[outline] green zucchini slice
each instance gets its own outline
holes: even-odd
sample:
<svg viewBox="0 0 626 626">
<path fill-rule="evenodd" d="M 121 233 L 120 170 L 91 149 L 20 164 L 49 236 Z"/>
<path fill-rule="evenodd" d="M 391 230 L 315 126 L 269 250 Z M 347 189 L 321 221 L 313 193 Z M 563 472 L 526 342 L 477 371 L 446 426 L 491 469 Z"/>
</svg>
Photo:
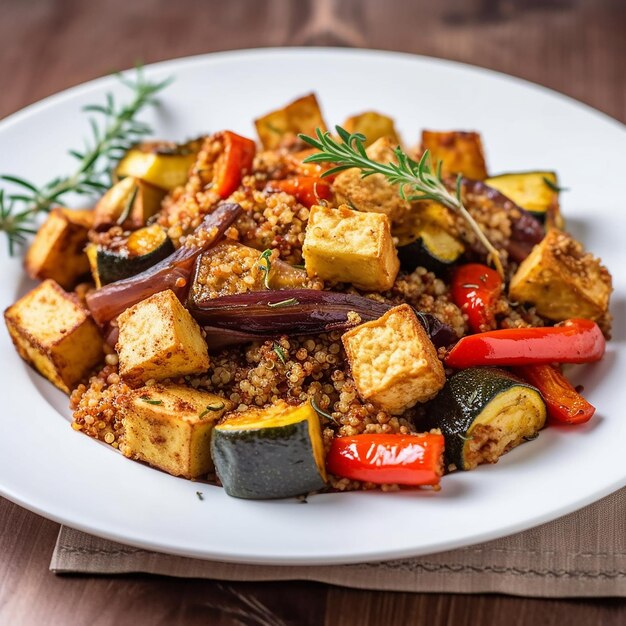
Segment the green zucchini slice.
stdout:
<svg viewBox="0 0 626 626">
<path fill-rule="evenodd" d="M 506 371 L 498 368 L 476 367 L 459 371 L 449 378 L 439 395 L 427 405 L 427 419 L 420 427 L 427 429 L 439 428 L 445 438 L 445 463 L 449 470 L 455 469 L 470 470 L 483 463 L 495 463 L 503 454 L 526 440 L 533 438 L 544 425 L 546 417 L 546 407 L 539 390 Z"/>
<path fill-rule="evenodd" d="M 156 224 L 134 231 L 127 239 L 124 246 L 118 249 L 112 250 L 91 244 L 88 245 L 86 250 L 95 284 L 98 289 L 102 286 L 140 273 L 162 260 L 174 252 L 174 247 L 172 242 L 168 237 L 164 229 Z"/>
<path fill-rule="evenodd" d="M 251 499 L 267 499 L 293 497 L 322 489 L 326 482 L 323 444 L 318 414 L 309 403 L 294 407 L 281 401 L 265 409 L 254 409 L 241 413 L 235 413 L 214 428 L 211 446 L 216 472 L 227 494 L 235 497 Z"/>
<path fill-rule="evenodd" d="M 520 207 L 525 209 L 542 223 L 551 218 L 555 221 L 554 225 L 561 229 L 563 225 L 558 210 L 559 204 L 558 181 L 556 173 L 551 171 L 533 171 L 531 172 L 507 173 L 488 178 L 484 181 L 487 185 L 499 191 Z M 561 223 L 557 223 L 560 219 Z"/>
</svg>

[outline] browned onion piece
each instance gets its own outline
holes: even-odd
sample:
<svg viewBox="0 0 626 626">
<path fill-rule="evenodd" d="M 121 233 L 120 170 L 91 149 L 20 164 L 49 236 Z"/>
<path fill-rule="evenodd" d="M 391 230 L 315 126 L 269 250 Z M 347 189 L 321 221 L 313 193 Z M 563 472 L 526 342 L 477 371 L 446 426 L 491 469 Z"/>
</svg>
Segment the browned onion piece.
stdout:
<svg viewBox="0 0 626 626">
<path fill-rule="evenodd" d="M 127 308 L 156 293 L 168 289 L 172 289 L 181 300 L 185 298 L 188 290 L 192 271 L 197 257 L 204 251 L 216 243 L 241 212 L 240 205 L 233 203 L 222 203 L 213 212 L 205 217 L 203 221 L 195 230 L 192 237 L 201 241 L 200 245 L 183 245 L 170 256 L 140 274 L 109 284 L 87 295 L 86 301 L 94 319 L 98 324 L 103 325 L 115 318 Z"/>
<path fill-rule="evenodd" d="M 355 325 L 355 321 L 347 319 L 350 312 L 357 313 L 362 323 L 379 318 L 393 306 L 361 296 L 336 292 L 305 289 L 291 289 L 289 290 L 254 292 L 224 296 L 193 303 L 189 305 L 190 312 L 206 330 L 210 348 L 249 342 L 253 340 L 264 340 L 281 334 L 290 335 L 314 334 L 350 328 Z M 452 329 L 430 314 L 415 312 L 436 347 L 447 346 L 458 339 Z M 214 347 L 210 338 L 217 335 L 217 329 L 221 329 L 222 336 Z"/>
</svg>

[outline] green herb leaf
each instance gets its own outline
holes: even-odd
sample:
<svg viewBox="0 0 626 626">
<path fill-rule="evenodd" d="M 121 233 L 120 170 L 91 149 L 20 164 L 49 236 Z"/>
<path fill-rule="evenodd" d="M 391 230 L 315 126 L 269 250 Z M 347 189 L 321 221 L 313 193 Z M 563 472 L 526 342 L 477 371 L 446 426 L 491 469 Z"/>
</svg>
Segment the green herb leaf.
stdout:
<svg viewBox="0 0 626 626">
<path fill-rule="evenodd" d="M 277 355 L 280 360 L 283 364 L 286 364 L 286 355 L 284 350 L 282 346 L 274 341 L 273 346 L 273 350 Z"/>
<path fill-rule="evenodd" d="M 311 397 L 310 402 L 313 409 L 320 415 L 333 422 L 340 427 L 340 422 L 331 414 L 321 409 L 317 404 L 315 397 Z"/>
<path fill-rule="evenodd" d="M 225 402 L 216 402 L 206 406 L 205 410 L 202 411 L 199 415 L 199 419 L 201 419 L 205 416 L 210 412 L 220 411 L 225 408 Z"/>
<path fill-rule="evenodd" d="M 199 500 L 202 501 L 204 500 L 203 493 L 199 491 L 196 491 L 196 495 Z"/>
<path fill-rule="evenodd" d="M 270 257 L 272 253 L 272 249 L 265 249 L 259 258 L 260 264 L 258 268 L 264 272 L 264 285 L 267 290 L 271 289 L 269 281 L 271 268 L 271 264 Z"/>
<path fill-rule="evenodd" d="M 543 176 L 543 180 L 546 185 L 553 191 L 557 193 L 564 191 L 568 191 L 570 189 L 565 187 L 560 187 L 554 183 L 548 178 Z"/>
<path fill-rule="evenodd" d="M 399 146 L 393 150 L 398 162 L 380 163 L 368 158 L 364 145 L 365 137 L 357 133 L 351 134 L 340 126 L 335 126 L 339 141 L 329 133 L 317 128 L 314 138 L 300 133 L 299 138 L 320 151 L 306 158 L 302 162 L 332 162 L 336 167 L 322 174 L 323 177 L 353 167 L 359 168 L 363 178 L 376 174 L 382 174 L 390 184 L 398 185 L 400 196 L 410 202 L 425 200 L 435 201 L 460 214 L 485 248 L 499 274 L 504 277 L 504 272 L 499 254 L 478 224 L 464 206 L 461 198 L 462 184 L 462 177 L 457 177 L 455 192 L 449 191 L 442 179 L 442 171 L 440 162 L 433 170 L 429 151 L 425 151 L 419 162 L 414 161 Z"/>
<path fill-rule="evenodd" d="M 295 298 L 290 298 L 285 300 L 273 303 L 268 303 L 268 307 L 274 308 L 278 308 L 295 305 L 299 304 L 299 301 Z"/>
<path fill-rule="evenodd" d="M 152 405 L 162 405 L 164 401 L 160 400 L 157 400 L 153 399 L 146 395 L 142 395 L 144 396 L 140 396 L 140 399 L 145 402 Z"/>
</svg>

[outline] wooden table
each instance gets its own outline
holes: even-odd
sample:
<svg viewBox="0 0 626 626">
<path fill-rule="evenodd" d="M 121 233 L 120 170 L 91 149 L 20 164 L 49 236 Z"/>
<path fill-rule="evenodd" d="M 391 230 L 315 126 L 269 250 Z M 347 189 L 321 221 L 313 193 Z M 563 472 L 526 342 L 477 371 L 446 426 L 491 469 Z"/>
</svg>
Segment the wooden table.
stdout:
<svg viewBox="0 0 626 626">
<path fill-rule="evenodd" d="M 265 46 L 304 45 L 337 45 L 392 49 L 452 59 L 488 67 L 548 85 L 626 122 L 626 4 L 615 0 L 439 0 L 309 0 L 110 0 L 106 3 L 75 0 L 0 0 L 0 117 L 56 91 L 133 64 L 219 50 Z M 626 623 L 626 602 L 618 600 L 578 601 L 520 599 L 508 597 L 364 592 L 307 583 L 248 583 L 226 584 L 211 581 L 173 580 L 142 575 L 122 577 L 54 577 L 47 569 L 59 526 L 0 499 L 0 624 L 117 624 L 258 624 L 252 617 L 234 613 L 244 607 L 239 597 L 253 597 L 269 609 L 272 624 L 371 624 L 400 625 L 538 624 L 545 625 L 576 624 L 611 626 Z"/>
</svg>

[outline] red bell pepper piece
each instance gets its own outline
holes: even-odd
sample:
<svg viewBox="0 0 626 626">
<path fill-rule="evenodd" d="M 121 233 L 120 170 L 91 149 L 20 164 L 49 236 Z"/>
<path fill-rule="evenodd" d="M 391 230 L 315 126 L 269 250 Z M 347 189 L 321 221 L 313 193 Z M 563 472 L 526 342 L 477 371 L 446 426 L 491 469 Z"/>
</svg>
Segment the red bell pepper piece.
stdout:
<svg viewBox="0 0 626 626">
<path fill-rule="evenodd" d="M 595 413 L 595 407 L 579 394 L 571 384 L 559 370 L 551 365 L 528 365 L 514 368 L 514 372 L 529 383 L 538 388 L 542 395 L 546 404 L 549 416 L 554 422 L 572 424 L 579 424 L 587 422 Z"/>
<path fill-rule="evenodd" d="M 332 198 L 332 192 L 330 184 L 324 179 L 318 177 L 302 176 L 282 180 L 270 181 L 266 187 L 266 190 L 275 192 L 282 191 L 294 196 L 300 203 L 308 208 L 320 203 L 320 200 L 328 200 Z"/>
<path fill-rule="evenodd" d="M 245 173 L 251 170 L 256 148 L 254 141 L 229 131 L 224 131 L 215 135 L 215 139 L 223 141 L 223 148 L 222 152 L 215 162 L 212 189 L 223 199 L 228 197 L 238 188 Z"/>
<path fill-rule="evenodd" d="M 328 471 L 338 476 L 356 480 L 382 484 L 394 483 L 414 486 L 439 484 L 443 466 L 444 437 L 438 434 L 410 435 L 364 434 L 350 437 L 341 437 L 333 439 L 326 461 Z"/>
<path fill-rule="evenodd" d="M 488 365 L 517 366 L 521 365 L 553 363 L 585 363 L 600 360 L 605 353 L 605 339 L 596 323 L 586 319 L 570 319 L 554 327 L 502 329 L 463 337 L 452 349 L 444 360 L 447 366 L 459 369 L 473 366 Z"/>
<path fill-rule="evenodd" d="M 495 328 L 495 306 L 502 292 L 503 282 L 498 272 L 482 264 L 472 263 L 459 266 L 453 273 L 451 284 L 451 294 L 453 302 L 467 315 L 470 329 L 475 333 L 482 332 Z"/>
</svg>

